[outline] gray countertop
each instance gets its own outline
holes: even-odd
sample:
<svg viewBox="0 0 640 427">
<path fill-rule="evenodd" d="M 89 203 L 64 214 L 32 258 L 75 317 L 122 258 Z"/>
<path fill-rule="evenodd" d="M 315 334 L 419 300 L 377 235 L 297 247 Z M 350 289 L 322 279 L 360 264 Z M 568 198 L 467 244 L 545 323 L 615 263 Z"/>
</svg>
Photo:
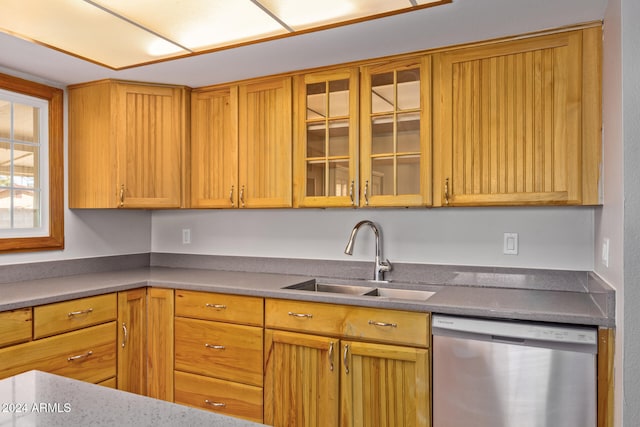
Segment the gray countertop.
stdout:
<svg viewBox="0 0 640 427">
<path fill-rule="evenodd" d="M 490 275 L 484 274 L 476 282 L 456 279 L 442 285 L 394 282 L 376 286 L 409 289 L 436 291 L 435 295 L 425 301 L 406 300 L 368 296 L 358 296 L 284 289 L 289 286 L 315 280 L 310 276 L 184 268 L 149 267 L 129 270 L 84 274 L 0 284 L 0 311 L 8 310 L 146 286 L 205 291 L 343 304 L 473 316 L 566 323 L 612 327 L 616 324 L 611 307 L 614 293 L 597 288 L 592 290 L 582 285 L 576 288 L 532 289 L 528 286 L 520 288 L 508 288 L 501 282 L 492 287 Z M 372 286 L 369 282 L 362 280 L 349 280 L 349 284 Z M 509 276 L 503 273 L 496 275 L 496 280 L 503 281 Z M 341 282 L 331 279 L 332 284 Z"/>
<path fill-rule="evenodd" d="M 0 381 L 0 426 L 45 426 L 49 427 L 62 426 L 123 426 L 148 427 L 201 426 L 247 427 L 262 425 L 202 410 L 75 380 L 37 371 L 30 371 Z"/>
</svg>

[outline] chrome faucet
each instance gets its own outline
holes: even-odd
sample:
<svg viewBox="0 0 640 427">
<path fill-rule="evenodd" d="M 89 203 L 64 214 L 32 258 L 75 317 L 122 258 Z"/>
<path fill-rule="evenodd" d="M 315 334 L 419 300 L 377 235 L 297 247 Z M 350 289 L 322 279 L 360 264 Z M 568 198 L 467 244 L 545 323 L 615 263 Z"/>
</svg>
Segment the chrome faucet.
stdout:
<svg viewBox="0 0 640 427">
<path fill-rule="evenodd" d="M 384 281 L 384 273 L 392 270 L 392 264 L 387 260 L 382 260 L 381 242 L 382 238 L 380 231 L 376 224 L 369 220 L 364 220 L 357 223 L 352 230 L 346 247 L 344 253 L 348 255 L 352 255 L 355 238 L 361 226 L 368 225 L 373 230 L 375 237 L 375 267 L 373 281 Z"/>
</svg>

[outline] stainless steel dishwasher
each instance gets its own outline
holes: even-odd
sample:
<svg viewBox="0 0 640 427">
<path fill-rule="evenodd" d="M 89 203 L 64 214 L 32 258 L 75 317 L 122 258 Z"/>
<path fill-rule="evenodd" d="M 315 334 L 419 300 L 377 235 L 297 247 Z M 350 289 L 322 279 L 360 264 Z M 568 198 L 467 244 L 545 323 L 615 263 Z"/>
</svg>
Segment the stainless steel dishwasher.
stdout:
<svg viewBox="0 0 640 427">
<path fill-rule="evenodd" d="M 500 321 L 439 315 L 434 315 L 432 319 L 433 347 L 433 426 L 439 427 L 596 427 L 596 374 L 597 328 L 513 321 Z"/>
</svg>

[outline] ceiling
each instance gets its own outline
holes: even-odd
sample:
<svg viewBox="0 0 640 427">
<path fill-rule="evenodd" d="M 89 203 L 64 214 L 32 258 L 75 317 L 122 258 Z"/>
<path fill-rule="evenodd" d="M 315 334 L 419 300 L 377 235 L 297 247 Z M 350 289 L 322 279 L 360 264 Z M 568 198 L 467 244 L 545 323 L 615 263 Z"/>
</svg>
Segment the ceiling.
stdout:
<svg viewBox="0 0 640 427">
<path fill-rule="evenodd" d="M 458 44 L 537 31 L 603 19 L 606 0 L 453 0 L 447 4 L 329 28 L 317 31 L 302 31 L 301 34 L 217 49 L 210 52 L 118 70 L 12 35 L 0 32 L 0 71 L 37 80 L 60 87 L 70 84 L 106 78 L 113 78 L 187 85 L 197 87 L 279 73 Z M 36 0 L 0 0 L 0 10 L 17 1 L 31 2 Z M 117 32 L 110 35 L 117 40 L 119 36 Z M 375 3 L 382 0 L 366 0 Z M 116 4 L 126 2 L 113 0 Z"/>
</svg>

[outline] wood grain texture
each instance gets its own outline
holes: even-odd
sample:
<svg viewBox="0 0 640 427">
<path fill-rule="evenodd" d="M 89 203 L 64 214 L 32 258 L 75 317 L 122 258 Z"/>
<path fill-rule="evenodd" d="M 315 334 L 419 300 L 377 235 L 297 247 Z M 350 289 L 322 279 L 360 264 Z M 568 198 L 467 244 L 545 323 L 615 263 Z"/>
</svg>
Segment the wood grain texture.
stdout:
<svg viewBox="0 0 640 427">
<path fill-rule="evenodd" d="M 147 306 L 146 302 L 147 296 L 146 288 L 141 288 L 118 293 L 118 331 L 117 346 L 118 354 L 117 377 L 117 389 L 129 392 L 146 395 L 147 389 L 147 312 Z"/>
<path fill-rule="evenodd" d="M 615 403 L 614 397 L 615 383 L 615 374 L 614 370 L 615 356 L 615 330 L 608 328 L 599 328 L 598 333 L 598 351 L 597 374 L 597 412 L 598 416 L 597 427 L 614 427 Z"/>
<path fill-rule="evenodd" d="M 0 312 L 0 347 L 27 341 L 30 341 L 32 336 L 32 309 L 29 307 L 10 311 Z"/>
<path fill-rule="evenodd" d="M 148 299 L 147 306 L 147 396 L 173 402 L 174 390 L 173 372 L 174 362 L 174 323 L 173 319 L 174 309 L 174 289 L 147 288 Z"/>
<path fill-rule="evenodd" d="M 181 290 L 176 290 L 175 295 L 175 312 L 176 316 L 206 320 L 210 320 L 257 326 L 263 326 L 264 320 L 264 298 L 245 296 L 193 291 Z"/>
</svg>

